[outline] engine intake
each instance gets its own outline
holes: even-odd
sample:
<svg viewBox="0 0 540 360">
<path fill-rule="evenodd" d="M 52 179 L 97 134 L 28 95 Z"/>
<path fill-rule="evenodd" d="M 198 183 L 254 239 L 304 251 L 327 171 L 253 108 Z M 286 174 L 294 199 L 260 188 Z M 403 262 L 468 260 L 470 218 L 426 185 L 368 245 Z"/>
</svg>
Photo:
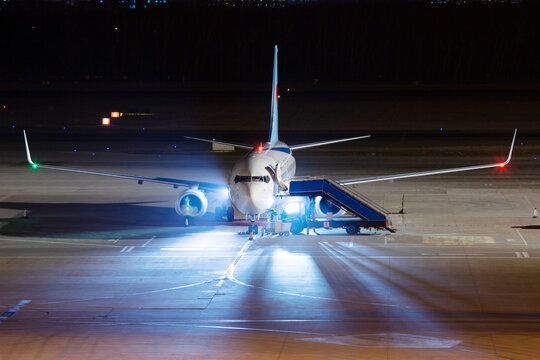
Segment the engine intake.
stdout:
<svg viewBox="0 0 540 360">
<path fill-rule="evenodd" d="M 183 216 L 195 217 L 202 216 L 206 213 L 208 206 L 208 200 L 205 194 L 201 191 L 197 189 L 187 189 L 179 194 L 176 201 L 175 205 L 175 209 L 178 215 Z"/>
<path fill-rule="evenodd" d="M 332 216 L 335 217 L 343 215 L 345 212 L 341 207 L 335 204 L 331 201 L 318 195 L 315 200 L 315 208 L 316 216 L 321 216 L 326 217 L 327 213 L 332 213 Z"/>
</svg>

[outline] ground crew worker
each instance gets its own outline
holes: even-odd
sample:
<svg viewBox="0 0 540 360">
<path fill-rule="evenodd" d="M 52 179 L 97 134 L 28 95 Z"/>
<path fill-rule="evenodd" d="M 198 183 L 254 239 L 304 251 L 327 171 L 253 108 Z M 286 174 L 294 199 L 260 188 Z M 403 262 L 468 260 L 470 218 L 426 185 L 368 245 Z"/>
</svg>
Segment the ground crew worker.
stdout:
<svg viewBox="0 0 540 360">
<path fill-rule="evenodd" d="M 534 208 L 533 213 L 533 218 L 537 218 L 538 216 L 538 212 L 537 208 Z"/>
</svg>

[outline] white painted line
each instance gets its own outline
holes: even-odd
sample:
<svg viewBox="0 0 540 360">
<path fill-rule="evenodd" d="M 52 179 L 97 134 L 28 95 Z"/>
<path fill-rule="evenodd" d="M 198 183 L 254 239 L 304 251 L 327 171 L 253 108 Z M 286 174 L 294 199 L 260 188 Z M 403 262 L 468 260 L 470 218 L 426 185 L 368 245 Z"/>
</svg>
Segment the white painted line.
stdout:
<svg viewBox="0 0 540 360">
<path fill-rule="evenodd" d="M 145 247 L 150 243 L 156 238 L 156 236 L 152 236 L 151 238 L 142 245 L 142 247 Z"/>
<path fill-rule="evenodd" d="M 17 312 L 32 301 L 33 300 L 21 300 L 14 306 L 9 309 L 1 315 L 0 316 L 0 324 L 4 321 L 6 320 Z"/>
<path fill-rule="evenodd" d="M 224 279 L 221 279 L 216 285 L 216 287 L 221 287 L 223 285 L 224 281 Z"/>
<path fill-rule="evenodd" d="M 509 241 L 507 242 L 515 242 L 515 239 L 512 239 L 510 238 L 505 240 Z"/>
<path fill-rule="evenodd" d="M 529 252 L 522 252 L 522 253 L 525 258 L 529 258 L 530 257 L 528 253 Z"/>
<path fill-rule="evenodd" d="M 252 240 L 247 240 L 243 247 L 240 250 L 237 254 L 233 261 L 229 266 L 224 272 L 221 277 L 220 280 L 231 279 L 236 268 L 241 258 L 253 242 Z"/>
<path fill-rule="evenodd" d="M 49 240 L 42 240 L 20 239 L 15 239 L 3 236 L 0 238 L 2 241 L 23 242 L 39 243 L 54 244 L 70 245 L 77 246 L 83 246 L 106 247 L 112 247 L 117 248 L 118 246 L 117 245 L 101 244 L 86 243 L 78 242 L 55 241 Z"/>
<path fill-rule="evenodd" d="M 516 257 L 518 258 L 522 258 L 523 256 L 521 252 L 515 252 Z"/>
<path fill-rule="evenodd" d="M 516 231 L 517 233 L 524 243 L 525 246 L 528 246 L 528 243 L 527 242 L 520 232 L 518 228 L 516 228 Z"/>
<path fill-rule="evenodd" d="M 126 252 L 131 252 L 134 248 L 134 246 L 132 246 L 128 247 L 128 249 L 124 252 L 128 253 Z"/>
<path fill-rule="evenodd" d="M 212 250 L 221 250 L 221 248 L 215 247 L 206 248 L 202 247 L 180 247 L 176 248 L 166 247 L 164 248 L 160 248 L 160 250 L 165 251 L 193 251 Z"/>
<path fill-rule="evenodd" d="M 482 256 L 485 254 L 465 253 L 439 253 L 440 256 L 474 256 Z"/>
</svg>

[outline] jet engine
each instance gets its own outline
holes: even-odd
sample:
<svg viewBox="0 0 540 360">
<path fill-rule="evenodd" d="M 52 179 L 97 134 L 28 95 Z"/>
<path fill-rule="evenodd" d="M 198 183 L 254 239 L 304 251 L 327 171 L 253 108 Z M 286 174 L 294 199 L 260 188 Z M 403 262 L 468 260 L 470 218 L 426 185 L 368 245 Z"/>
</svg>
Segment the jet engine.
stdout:
<svg viewBox="0 0 540 360">
<path fill-rule="evenodd" d="M 346 211 L 331 201 L 318 195 L 315 200 L 315 210 L 316 216 L 326 217 L 327 213 L 332 213 L 332 217 L 337 217 L 343 215 Z"/>
<path fill-rule="evenodd" d="M 204 215 L 206 213 L 208 205 L 208 199 L 204 193 L 200 190 L 191 188 L 183 191 L 178 195 L 177 200 L 175 204 L 175 209 L 178 215 L 188 217 L 196 217 Z"/>
</svg>

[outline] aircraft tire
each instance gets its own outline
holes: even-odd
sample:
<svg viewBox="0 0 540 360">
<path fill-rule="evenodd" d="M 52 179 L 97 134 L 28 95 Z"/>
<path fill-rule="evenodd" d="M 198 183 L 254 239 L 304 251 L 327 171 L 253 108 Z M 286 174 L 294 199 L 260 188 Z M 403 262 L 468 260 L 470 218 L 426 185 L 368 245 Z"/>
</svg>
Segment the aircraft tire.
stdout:
<svg viewBox="0 0 540 360">
<path fill-rule="evenodd" d="M 297 220 L 292 223 L 290 231 L 292 234 L 296 235 L 301 233 L 305 227 L 304 223 L 302 221 L 298 220 Z"/>
<path fill-rule="evenodd" d="M 226 213 L 227 221 L 229 222 L 233 222 L 234 220 L 234 208 L 232 207 L 228 207 Z"/>
<path fill-rule="evenodd" d="M 223 214 L 223 210 L 219 205 L 215 210 L 215 218 L 216 222 L 221 222 L 222 220 Z"/>
<path fill-rule="evenodd" d="M 346 232 L 350 235 L 354 235 L 358 233 L 359 232 L 359 228 L 355 225 L 353 224 L 346 226 Z"/>
</svg>

